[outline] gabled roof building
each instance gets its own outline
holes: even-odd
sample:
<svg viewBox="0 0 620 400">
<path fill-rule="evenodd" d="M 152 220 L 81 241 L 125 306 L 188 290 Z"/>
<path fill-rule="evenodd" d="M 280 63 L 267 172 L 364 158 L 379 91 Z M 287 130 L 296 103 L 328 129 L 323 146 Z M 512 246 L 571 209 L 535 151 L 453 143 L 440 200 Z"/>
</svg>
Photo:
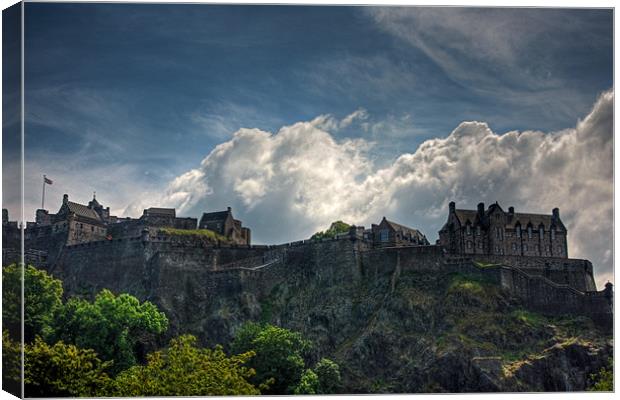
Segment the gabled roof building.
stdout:
<svg viewBox="0 0 620 400">
<path fill-rule="evenodd" d="M 484 203 L 479 203 L 477 210 L 457 209 L 452 201 L 449 205 L 448 219 L 439 232 L 439 242 L 449 253 L 458 254 L 483 254 L 557 257 L 568 258 L 567 241 L 567 230 L 560 218 L 559 208 L 554 208 L 550 214 L 516 213 L 513 207 L 509 207 L 505 212 L 497 202 L 491 205 L 485 210 Z"/>
<path fill-rule="evenodd" d="M 378 225 L 374 224 L 371 225 L 371 233 L 373 246 L 378 247 L 406 246 L 415 245 L 429 245 L 429 243 L 425 236 L 417 229 L 407 227 L 388 220 L 384 217 Z"/>
</svg>

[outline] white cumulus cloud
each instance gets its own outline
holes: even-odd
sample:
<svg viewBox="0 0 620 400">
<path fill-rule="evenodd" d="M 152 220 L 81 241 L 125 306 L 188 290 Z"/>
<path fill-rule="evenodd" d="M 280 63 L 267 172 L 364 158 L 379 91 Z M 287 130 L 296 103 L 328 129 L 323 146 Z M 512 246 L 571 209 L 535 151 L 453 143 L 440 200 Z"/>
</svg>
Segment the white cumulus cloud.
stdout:
<svg viewBox="0 0 620 400">
<path fill-rule="evenodd" d="M 613 190 L 613 90 L 601 95 L 590 113 L 573 128 L 557 132 L 532 131 L 496 133 L 484 122 L 463 122 L 446 137 L 426 141 L 413 153 L 402 154 L 392 163 L 381 169 L 376 167 L 370 154 L 372 144 L 362 139 L 336 140 L 327 130 L 337 128 L 347 119 L 361 118 L 367 113 L 362 109 L 340 121 L 324 115 L 321 121 L 301 122 L 283 127 L 275 133 L 254 129 L 239 129 L 232 139 L 217 146 L 198 167 L 178 177 L 170 183 L 160 201 L 161 205 L 176 206 L 182 214 L 197 216 L 204 212 L 231 206 L 236 217 L 252 228 L 255 241 L 267 243 L 285 242 L 306 238 L 338 219 L 367 226 L 384 216 L 421 230 L 433 241 L 447 214 L 448 202 L 454 200 L 460 208 L 474 208 L 479 201 L 487 203 L 498 201 L 503 207 L 514 206 L 518 212 L 551 213 L 552 208 L 560 207 L 562 220 L 568 226 L 570 257 L 590 258 L 596 266 L 598 285 L 612 278 Z M 147 204 L 134 204 L 127 211 L 139 209 Z"/>
</svg>

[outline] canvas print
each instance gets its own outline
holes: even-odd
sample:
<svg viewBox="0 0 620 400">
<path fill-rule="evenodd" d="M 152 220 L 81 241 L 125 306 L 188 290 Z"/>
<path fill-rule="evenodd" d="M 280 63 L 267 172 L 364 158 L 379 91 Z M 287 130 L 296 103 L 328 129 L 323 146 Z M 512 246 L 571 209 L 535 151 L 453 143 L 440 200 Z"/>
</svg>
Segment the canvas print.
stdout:
<svg viewBox="0 0 620 400">
<path fill-rule="evenodd" d="M 613 391 L 613 102 L 613 8 L 555 8 L 104 3 L 24 2 L 3 10 L 2 247 L 2 389 L 18 397 L 97 397 L 518 392 L 564 392 Z"/>
</svg>

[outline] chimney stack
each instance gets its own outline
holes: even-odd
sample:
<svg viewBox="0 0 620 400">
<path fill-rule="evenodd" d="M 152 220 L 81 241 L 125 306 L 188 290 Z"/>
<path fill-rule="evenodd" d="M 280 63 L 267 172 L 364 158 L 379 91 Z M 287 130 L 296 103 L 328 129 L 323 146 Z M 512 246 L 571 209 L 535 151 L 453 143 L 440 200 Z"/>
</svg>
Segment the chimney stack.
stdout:
<svg viewBox="0 0 620 400">
<path fill-rule="evenodd" d="M 69 204 L 68 203 L 68 194 L 64 194 L 63 197 L 63 205 Z"/>
<path fill-rule="evenodd" d="M 478 214 L 480 219 L 482 219 L 484 215 L 484 204 L 483 202 L 479 202 L 477 208 Z"/>
<path fill-rule="evenodd" d="M 510 215 L 514 215 L 514 208 L 515 207 L 511 206 L 509 208 L 509 213 Z"/>
<path fill-rule="evenodd" d="M 555 208 L 552 210 L 552 214 L 554 218 L 554 219 L 559 220 L 560 216 L 559 208 Z"/>
<path fill-rule="evenodd" d="M 231 207 L 229 207 L 231 206 L 227 207 L 227 211 L 230 212 L 231 212 Z"/>
<path fill-rule="evenodd" d="M 452 214 L 455 212 L 455 202 L 453 201 L 449 203 L 449 213 Z"/>
</svg>

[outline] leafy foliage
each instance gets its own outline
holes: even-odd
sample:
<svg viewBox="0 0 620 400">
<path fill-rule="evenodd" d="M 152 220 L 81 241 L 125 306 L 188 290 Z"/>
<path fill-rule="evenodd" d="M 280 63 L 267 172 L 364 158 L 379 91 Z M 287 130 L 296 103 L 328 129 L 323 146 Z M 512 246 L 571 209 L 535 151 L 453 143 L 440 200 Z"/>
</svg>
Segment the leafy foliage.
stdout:
<svg viewBox="0 0 620 400">
<path fill-rule="evenodd" d="M 59 342 L 51 346 L 38 337 L 32 343 L 25 346 L 25 393 L 27 397 L 55 397 L 68 396 L 73 397 L 84 396 L 91 397 L 104 395 L 110 382 L 110 378 L 105 371 L 111 364 L 111 362 L 102 362 L 94 351 L 89 349 L 81 349 L 73 345 L 69 345 Z"/>
<path fill-rule="evenodd" d="M 303 374 L 300 379 L 298 386 L 294 390 L 294 394 L 320 394 L 320 386 L 319 379 L 316 373 L 311 369 L 307 369 Z"/>
<path fill-rule="evenodd" d="M 20 343 L 12 340 L 7 329 L 4 329 L 2 333 L 2 389 L 18 397 L 22 397 L 21 394 L 21 352 Z"/>
<path fill-rule="evenodd" d="M 311 240 L 318 240 L 331 238 L 335 238 L 337 234 L 343 233 L 347 233 L 350 229 L 351 225 L 339 220 L 332 223 L 329 229 L 325 231 L 321 231 L 316 233 L 312 235 Z"/>
<path fill-rule="evenodd" d="M 613 359 L 609 358 L 607 367 L 603 367 L 597 374 L 593 374 L 590 376 L 594 383 L 588 390 L 591 391 L 600 391 L 613 392 Z"/>
<path fill-rule="evenodd" d="M 26 343 L 32 341 L 37 334 L 47 334 L 55 312 L 63 305 L 61 299 L 63 291 L 61 281 L 52 277 L 45 272 L 29 265 L 24 271 L 24 334 Z M 21 281 L 22 270 L 16 263 L 3 268 L 3 281 L 2 314 L 4 327 L 8 329 L 13 340 L 21 340 Z"/>
<path fill-rule="evenodd" d="M 145 341 L 152 335 L 162 333 L 167 329 L 168 321 L 165 315 L 158 311 L 157 307 L 148 301 L 140 304 L 139 300 L 129 294 L 123 294 L 116 296 L 108 290 L 103 289 L 96 297 L 92 303 L 82 299 L 72 298 L 59 310 L 54 321 L 55 332 L 48 337 L 51 343 L 62 340 L 82 348 L 92 348 L 105 360 L 114 360 L 111 372 L 116 373 L 129 367 L 136 363 L 135 351 L 138 343 Z"/>
<path fill-rule="evenodd" d="M 196 348 L 196 338 L 190 335 L 185 335 L 171 341 L 168 349 L 149 354 L 147 365 L 143 366 L 135 366 L 119 374 L 116 378 L 114 384 L 113 395 L 126 397 L 141 396 L 177 396 L 236 395 L 257 395 L 261 392 L 246 380 L 253 376 L 255 371 L 244 366 L 254 353 L 248 352 L 230 357 L 226 356 L 221 346 L 217 346 L 213 349 Z"/>
<path fill-rule="evenodd" d="M 271 325 L 263 325 L 252 323 L 247 323 L 240 328 L 231 346 L 233 353 L 244 353 L 250 351 L 255 352 L 256 356 L 247 364 L 256 370 L 256 374 L 251 381 L 258 385 L 273 379 L 273 383 L 269 387 L 262 390 L 264 394 L 291 394 L 298 385 L 305 366 L 304 356 L 310 348 L 310 342 L 302 338 L 300 333 Z"/>
<path fill-rule="evenodd" d="M 331 394 L 338 393 L 341 387 L 341 376 L 338 364 L 327 358 L 322 358 L 317 364 L 314 369 L 319 382 L 319 390 L 316 394 Z"/>
</svg>

